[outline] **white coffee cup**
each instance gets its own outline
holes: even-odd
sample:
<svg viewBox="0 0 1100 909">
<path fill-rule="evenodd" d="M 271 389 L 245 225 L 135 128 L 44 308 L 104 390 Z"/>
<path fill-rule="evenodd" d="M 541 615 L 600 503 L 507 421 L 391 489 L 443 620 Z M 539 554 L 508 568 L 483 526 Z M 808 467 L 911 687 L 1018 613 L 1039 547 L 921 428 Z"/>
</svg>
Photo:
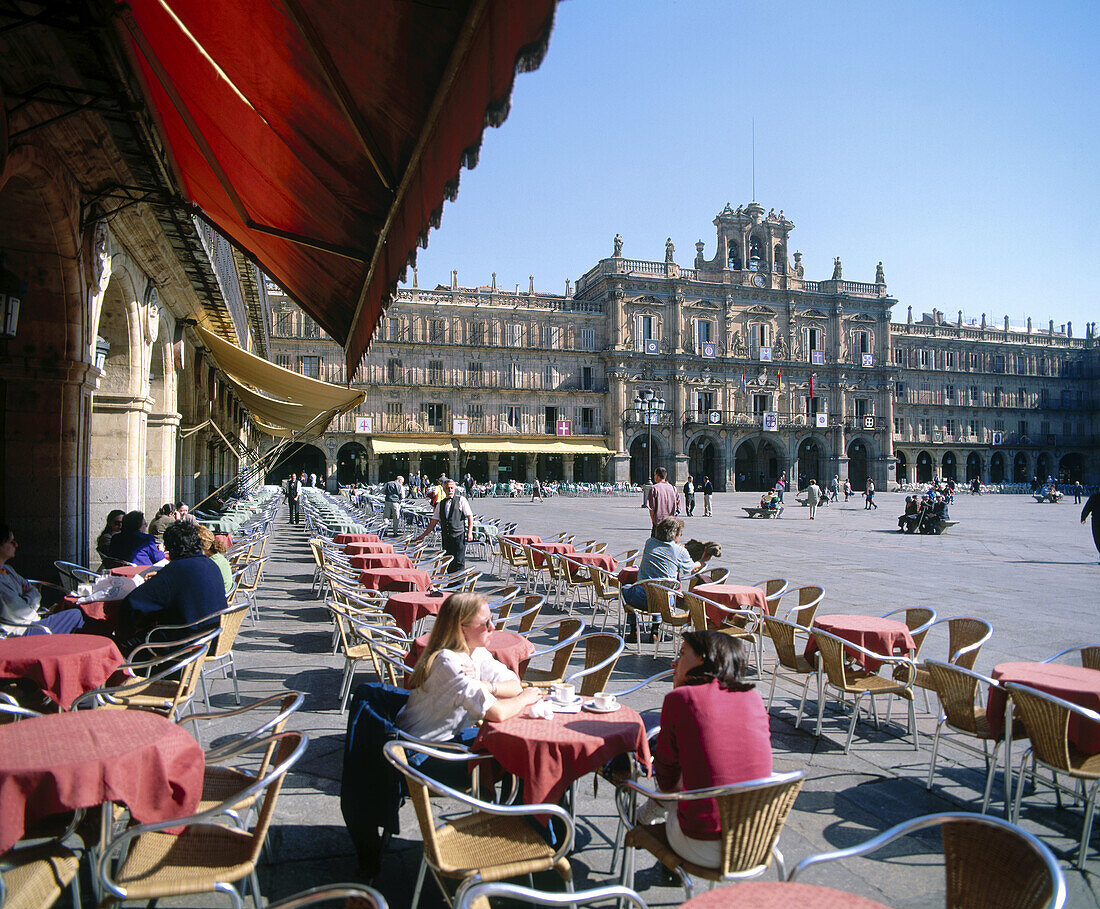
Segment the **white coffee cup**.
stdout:
<svg viewBox="0 0 1100 909">
<path fill-rule="evenodd" d="M 576 691 L 575 686 L 571 684 L 559 683 L 552 686 L 552 696 L 555 701 L 560 704 L 570 704 L 574 702 L 576 695 Z"/>
<path fill-rule="evenodd" d="M 596 708 L 602 710 L 610 710 L 617 706 L 617 703 L 614 695 L 606 692 L 599 692 L 594 695 L 593 702 Z"/>
</svg>

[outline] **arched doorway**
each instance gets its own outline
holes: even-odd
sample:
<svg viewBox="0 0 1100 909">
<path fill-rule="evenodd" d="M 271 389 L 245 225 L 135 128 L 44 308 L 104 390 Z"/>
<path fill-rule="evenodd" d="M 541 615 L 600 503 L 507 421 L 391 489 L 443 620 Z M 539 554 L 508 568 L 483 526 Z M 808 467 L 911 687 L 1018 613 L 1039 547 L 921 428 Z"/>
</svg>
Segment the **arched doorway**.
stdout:
<svg viewBox="0 0 1100 909">
<path fill-rule="evenodd" d="M 757 490 L 773 489 L 779 477 L 780 460 L 777 448 L 769 441 L 765 439 L 760 441 L 757 451 L 756 473 L 753 479 L 756 484 L 753 488 Z"/>
<path fill-rule="evenodd" d="M 442 475 L 450 475 L 451 467 L 451 457 L 449 453 L 423 453 L 421 456 L 420 468 L 422 474 L 426 474 L 433 483 Z"/>
<path fill-rule="evenodd" d="M 1035 474 L 1041 482 L 1046 482 L 1048 478 L 1053 476 L 1053 464 L 1051 455 L 1046 452 L 1041 452 L 1037 460 Z"/>
<path fill-rule="evenodd" d="M 932 478 L 933 468 L 933 460 L 930 454 L 926 451 L 922 451 L 917 455 L 916 466 L 916 482 L 921 484 L 930 482 Z"/>
<path fill-rule="evenodd" d="M 574 455 L 573 477 L 575 482 L 582 483 L 595 483 L 600 481 L 601 465 L 602 458 L 596 454 Z"/>
<path fill-rule="evenodd" d="M 904 484 L 908 482 L 908 462 L 905 454 L 899 451 L 896 455 L 896 469 L 897 483 Z"/>
<path fill-rule="evenodd" d="M 756 451 L 753 442 L 746 440 L 736 449 L 734 458 L 735 466 L 735 487 L 737 491 L 743 491 L 754 487 L 749 486 L 750 478 L 756 474 Z"/>
<path fill-rule="evenodd" d="M 402 475 L 406 480 L 411 480 L 410 457 L 408 453 L 384 453 L 379 457 L 378 482 L 386 482 Z"/>
<path fill-rule="evenodd" d="M 527 480 L 527 455 L 523 453 L 508 453 L 499 455 L 498 470 L 498 482 L 507 482 L 513 479 L 524 484 Z"/>
<path fill-rule="evenodd" d="M 1019 452 L 1016 456 L 1013 463 L 1013 477 L 1012 482 L 1017 483 L 1025 483 L 1029 481 L 1028 468 L 1028 461 L 1025 452 Z"/>
<path fill-rule="evenodd" d="M 944 453 L 941 462 L 941 475 L 944 480 L 958 481 L 957 472 L 957 463 L 955 454 L 949 451 Z"/>
<path fill-rule="evenodd" d="M 488 469 L 488 455 L 485 453 L 474 453 L 466 455 L 461 473 L 464 479 L 466 473 L 470 474 L 476 482 L 483 483 L 489 482 Z"/>
<path fill-rule="evenodd" d="M 652 472 L 650 462 L 653 470 L 659 466 L 663 466 L 661 446 L 658 436 L 654 435 L 652 442 L 652 459 L 650 453 L 648 434 L 641 434 L 630 444 L 630 474 L 632 483 L 642 486 L 651 481 Z"/>
<path fill-rule="evenodd" d="M 966 464 L 966 481 L 969 482 L 976 478 L 980 480 L 982 475 L 982 460 L 980 455 L 976 452 L 971 452 L 968 456 Z"/>
<path fill-rule="evenodd" d="M 342 445 L 337 454 L 337 480 L 340 485 L 368 484 L 368 457 L 365 447 L 357 442 L 349 442 Z"/>
<path fill-rule="evenodd" d="M 802 487 L 801 481 L 804 477 L 806 486 L 811 479 L 816 479 L 821 488 L 827 488 L 828 480 L 825 475 L 825 464 L 822 448 L 817 439 L 810 437 L 801 442 L 797 451 L 797 461 L 796 470 Z"/>
<path fill-rule="evenodd" d="M 848 447 L 848 477 L 853 489 L 860 490 L 865 489 L 868 477 L 869 459 L 869 454 L 866 444 L 861 440 L 852 440 Z"/>
<path fill-rule="evenodd" d="M 1060 483 L 1072 483 L 1083 480 L 1084 474 L 1084 459 L 1082 453 L 1070 453 L 1062 457 L 1059 463 L 1059 473 L 1058 478 Z"/>
<path fill-rule="evenodd" d="M 563 457 L 559 454 L 539 454 L 536 459 L 536 476 L 543 482 L 562 482 L 564 478 Z"/>
<path fill-rule="evenodd" d="M 1002 452 L 996 452 L 991 456 L 990 467 L 990 482 L 996 484 L 1003 483 L 1005 478 L 1005 467 L 1004 456 Z"/>
<path fill-rule="evenodd" d="M 292 471 L 299 476 L 304 472 L 307 476 L 313 473 L 322 478 L 327 477 L 326 465 L 327 460 L 323 452 L 315 445 L 296 443 L 287 448 L 282 454 L 276 465 L 269 472 L 266 482 L 275 485 L 281 484 Z"/>
<path fill-rule="evenodd" d="M 724 477 L 720 467 L 720 462 L 718 446 L 714 441 L 708 438 L 702 437 L 692 441 L 689 447 L 689 461 L 688 472 L 692 475 L 697 486 L 701 484 L 704 477 L 710 477 L 715 491 L 724 491 Z"/>
</svg>

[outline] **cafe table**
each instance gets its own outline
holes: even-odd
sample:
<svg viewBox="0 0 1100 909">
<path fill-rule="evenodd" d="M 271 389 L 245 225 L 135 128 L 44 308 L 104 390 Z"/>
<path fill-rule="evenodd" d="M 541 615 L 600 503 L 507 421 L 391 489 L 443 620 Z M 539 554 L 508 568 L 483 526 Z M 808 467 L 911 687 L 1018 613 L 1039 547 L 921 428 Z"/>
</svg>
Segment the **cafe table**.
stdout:
<svg viewBox="0 0 1100 909">
<path fill-rule="evenodd" d="M 611 555 L 603 553 L 575 552 L 567 555 L 567 558 L 576 565 L 589 566 L 595 566 L 609 572 L 615 572 L 618 567 L 617 560 Z"/>
<path fill-rule="evenodd" d="M 346 556 L 380 553 L 393 553 L 393 545 L 389 543 L 375 542 L 353 542 L 344 545 L 344 552 Z"/>
<path fill-rule="evenodd" d="M 766 613 L 767 605 L 764 593 L 759 587 L 713 583 L 696 585 L 691 591 L 703 597 L 729 609 L 741 610 L 756 609 L 762 614 Z M 708 619 L 718 625 L 725 624 L 729 617 L 707 604 L 706 611 Z"/>
<path fill-rule="evenodd" d="M 103 684 L 125 660 L 111 638 L 88 634 L 57 634 L 53 635 L 23 635 L 0 640 L 0 678 L 14 679 L 19 678 L 31 680 L 52 700 L 67 710 L 76 697 Z"/>
<path fill-rule="evenodd" d="M 427 590 L 431 585 L 431 577 L 427 572 L 420 569 L 412 568 L 383 567 L 364 569 L 359 576 L 360 584 L 367 588 L 382 591 L 388 591 Z"/>
<path fill-rule="evenodd" d="M 639 572 L 639 566 L 627 566 L 620 568 L 617 577 L 620 585 L 624 587 L 636 584 Z"/>
<path fill-rule="evenodd" d="M 852 643 L 882 655 L 908 654 L 917 648 L 909 628 L 901 621 L 888 618 L 849 614 L 827 614 L 817 616 L 813 622 L 813 627 L 842 638 Z M 882 663 L 863 654 L 845 649 L 845 654 L 870 672 L 876 672 Z M 804 655 L 812 665 L 814 654 L 818 648 L 812 633 L 808 639 Z"/>
<path fill-rule="evenodd" d="M 542 543 L 541 537 L 536 535 L 518 534 L 503 535 L 503 539 L 515 544 L 528 546 L 540 544 Z"/>
<path fill-rule="evenodd" d="M 429 615 L 438 615 L 439 608 L 446 598 L 444 594 L 436 595 L 421 591 L 393 592 L 387 599 L 383 608 L 385 613 L 393 617 L 400 628 L 409 635 L 417 621 Z"/>
<path fill-rule="evenodd" d="M 109 569 L 108 573 L 112 576 L 133 578 L 140 575 L 144 576 L 147 572 L 151 572 L 155 573 L 158 569 L 151 565 L 126 565 Z"/>
<path fill-rule="evenodd" d="M 205 764 L 203 748 L 188 732 L 160 715 L 145 711 L 97 709 L 45 716 L 0 726 L 0 853 L 6 851 L 37 822 L 51 815 L 113 802 L 126 805 L 136 822 L 149 823 L 194 814 L 202 792 Z"/>
<path fill-rule="evenodd" d="M 380 538 L 375 534 L 371 533 L 337 533 L 333 538 L 334 545 L 344 545 L 349 543 L 364 542 L 376 543 L 381 542 Z"/>
<path fill-rule="evenodd" d="M 534 645 L 523 636 L 514 632 L 503 630 L 495 630 L 489 634 L 486 646 L 491 655 L 522 679 L 531 656 L 535 651 Z M 414 666 L 427 645 L 430 634 L 423 634 L 413 640 L 410 646 L 409 665 Z"/>
<path fill-rule="evenodd" d="M 789 909 L 794 906 L 800 909 L 891 909 L 886 905 L 870 899 L 823 886 L 794 882 L 756 880 L 734 883 L 699 894 L 681 905 L 681 909 Z"/>
<path fill-rule="evenodd" d="M 536 566 L 540 566 L 544 563 L 546 554 L 571 554 L 575 553 L 575 548 L 573 544 L 560 542 L 552 543 L 540 543 L 531 545 L 532 551 L 533 561 Z"/>
<path fill-rule="evenodd" d="M 503 722 L 484 722 L 472 747 L 476 751 L 490 753 L 504 769 L 524 781 L 523 798 L 527 804 L 558 803 L 571 784 L 588 773 L 597 770 L 617 755 L 634 752 L 648 769 L 651 762 L 646 730 L 639 713 L 624 704 L 614 713 L 594 713 L 583 710 L 578 713 L 554 713 L 550 719 L 533 718 L 525 712 Z"/>
<path fill-rule="evenodd" d="M 415 568 L 413 561 L 406 555 L 402 553 L 375 553 L 350 556 L 349 561 L 350 566 L 355 569 L 384 568 L 399 568 L 410 569 Z"/>
</svg>

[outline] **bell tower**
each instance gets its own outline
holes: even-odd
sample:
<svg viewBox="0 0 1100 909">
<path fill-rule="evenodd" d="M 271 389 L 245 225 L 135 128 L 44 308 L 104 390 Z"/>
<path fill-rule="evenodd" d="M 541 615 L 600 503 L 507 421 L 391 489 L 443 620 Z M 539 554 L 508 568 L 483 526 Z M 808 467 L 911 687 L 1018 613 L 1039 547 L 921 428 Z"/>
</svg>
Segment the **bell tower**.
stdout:
<svg viewBox="0 0 1100 909">
<path fill-rule="evenodd" d="M 757 201 L 733 209 L 728 203 L 713 221 L 717 229 L 717 250 L 714 259 L 707 261 L 697 258 L 696 267 L 708 270 L 727 270 L 734 273 L 734 283 L 758 284 L 763 287 L 769 275 L 785 275 L 789 273 L 788 246 L 789 233 L 795 227 L 781 212 L 777 215 L 773 209 L 767 212 Z M 757 282 L 756 275 L 766 279 Z"/>
</svg>

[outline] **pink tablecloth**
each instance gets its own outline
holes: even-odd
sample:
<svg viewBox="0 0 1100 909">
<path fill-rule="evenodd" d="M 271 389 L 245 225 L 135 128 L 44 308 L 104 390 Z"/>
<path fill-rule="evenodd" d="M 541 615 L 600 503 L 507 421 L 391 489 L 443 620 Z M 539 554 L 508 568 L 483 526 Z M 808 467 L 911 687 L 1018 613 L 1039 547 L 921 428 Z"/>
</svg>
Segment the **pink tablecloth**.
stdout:
<svg viewBox="0 0 1100 909">
<path fill-rule="evenodd" d="M 411 633 L 414 624 L 420 619 L 428 615 L 436 615 L 445 599 L 445 595 L 433 596 L 421 591 L 392 593 L 385 603 L 384 611 L 395 619 L 398 625 L 407 633 Z"/>
<path fill-rule="evenodd" d="M 1004 682 L 1013 682 L 1034 688 L 1100 713 L 1100 671 L 1074 665 L 1050 663 L 1022 662 L 1006 662 L 995 666 L 992 673 L 994 679 Z M 1068 739 L 1082 752 L 1088 754 L 1100 754 L 1100 725 L 1071 716 Z M 1003 689 L 990 688 L 987 703 L 987 716 L 991 732 L 999 739 L 1003 730 L 1006 693 Z"/>
<path fill-rule="evenodd" d="M 474 745 L 475 750 L 489 753 L 507 770 L 524 781 L 524 800 L 529 804 L 558 802 L 573 781 L 598 768 L 617 755 L 632 752 L 637 753 L 645 765 L 650 766 L 650 757 L 644 724 L 637 713 L 625 705 L 612 714 L 554 714 L 552 720 L 533 719 L 523 714 L 500 723 L 487 722 L 482 726 Z"/>
<path fill-rule="evenodd" d="M 393 553 L 393 547 L 391 543 L 369 542 L 355 542 L 344 545 L 344 553 L 349 556 L 366 554 L 381 553 Z"/>
<path fill-rule="evenodd" d="M 431 576 L 423 570 L 412 568 L 395 568 L 372 568 L 364 570 L 360 573 L 359 580 L 362 585 L 370 589 L 385 591 L 427 590 L 431 584 Z"/>
<path fill-rule="evenodd" d="M 569 560 L 576 564 L 587 566 L 597 566 L 609 572 L 615 572 L 618 567 L 618 563 L 611 555 L 603 553 L 595 553 L 575 552 L 568 556 Z"/>
<path fill-rule="evenodd" d="M 681 905 L 681 909 L 789 909 L 794 906 L 803 909 L 890 909 L 884 904 L 859 896 L 825 887 L 797 882 L 763 881 L 746 881 L 701 893 Z"/>
<path fill-rule="evenodd" d="M 361 542 L 371 542 L 375 543 L 380 542 L 380 538 L 376 534 L 366 533 L 341 533 L 334 534 L 333 541 L 334 545 L 343 545 L 348 543 Z"/>
<path fill-rule="evenodd" d="M 503 539 L 510 542 L 522 545 L 528 545 L 539 544 L 542 542 L 541 537 L 536 535 L 515 534 L 503 535 Z"/>
<path fill-rule="evenodd" d="M 637 583 L 639 568 L 638 566 L 625 566 L 620 569 L 617 577 L 621 586 L 628 586 Z"/>
<path fill-rule="evenodd" d="M 885 655 L 905 654 L 915 649 L 915 643 L 907 626 L 899 620 L 859 615 L 831 614 L 816 616 L 812 626 L 835 635 L 874 652 Z M 856 652 L 845 650 L 846 654 L 870 672 L 876 672 L 882 663 Z M 810 634 L 805 651 L 805 657 L 812 663 L 812 657 L 818 646 L 814 638 Z"/>
<path fill-rule="evenodd" d="M 349 557 L 349 563 L 352 568 L 360 569 L 377 568 L 400 568 L 411 569 L 415 567 L 411 559 L 406 554 L 389 553 L 380 553 L 353 555 Z"/>
<path fill-rule="evenodd" d="M 545 560 L 545 553 L 564 554 L 570 554 L 575 552 L 575 548 L 573 544 L 569 543 L 542 543 L 532 544 L 533 554 L 533 561 L 536 566 L 541 566 Z"/>
<path fill-rule="evenodd" d="M 150 566 L 144 565 L 138 566 L 121 566 L 109 569 L 109 574 L 113 576 L 126 577 L 134 577 L 139 574 L 142 574 L 150 570 Z"/>
<path fill-rule="evenodd" d="M 24 678 L 33 681 L 48 696 L 66 710 L 76 697 L 103 684 L 124 661 L 114 642 L 108 638 L 89 634 L 56 634 L 13 637 L 0 641 L 0 678 Z"/>
<path fill-rule="evenodd" d="M 766 609 L 766 599 L 762 590 L 756 587 L 725 584 L 699 584 L 692 591 L 703 597 L 731 609 L 756 609 L 763 613 Z M 716 624 L 724 624 L 728 616 L 708 605 L 706 609 L 708 619 Z"/>
<path fill-rule="evenodd" d="M 536 649 L 524 636 L 514 632 L 497 630 L 490 633 L 487 648 L 494 657 L 514 672 L 522 679 L 530 657 Z M 427 644 L 430 635 L 426 634 L 414 639 L 410 648 L 410 664 L 413 668 Z"/>
<path fill-rule="evenodd" d="M 205 764 L 203 748 L 183 729 L 159 715 L 139 710 L 99 710 L 52 715 L 0 726 L 0 853 L 8 849 L 36 822 L 52 814 L 96 806 L 108 800 L 127 805 L 137 822 L 153 822 L 194 813 L 202 791 Z"/>
<path fill-rule="evenodd" d="M 113 631 L 118 629 L 118 610 L 124 600 L 102 601 L 90 601 L 78 604 L 76 595 L 67 595 L 64 600 L 66 606 L 80 609 L 88 619 L 107 622 Z"/>
</svg>

